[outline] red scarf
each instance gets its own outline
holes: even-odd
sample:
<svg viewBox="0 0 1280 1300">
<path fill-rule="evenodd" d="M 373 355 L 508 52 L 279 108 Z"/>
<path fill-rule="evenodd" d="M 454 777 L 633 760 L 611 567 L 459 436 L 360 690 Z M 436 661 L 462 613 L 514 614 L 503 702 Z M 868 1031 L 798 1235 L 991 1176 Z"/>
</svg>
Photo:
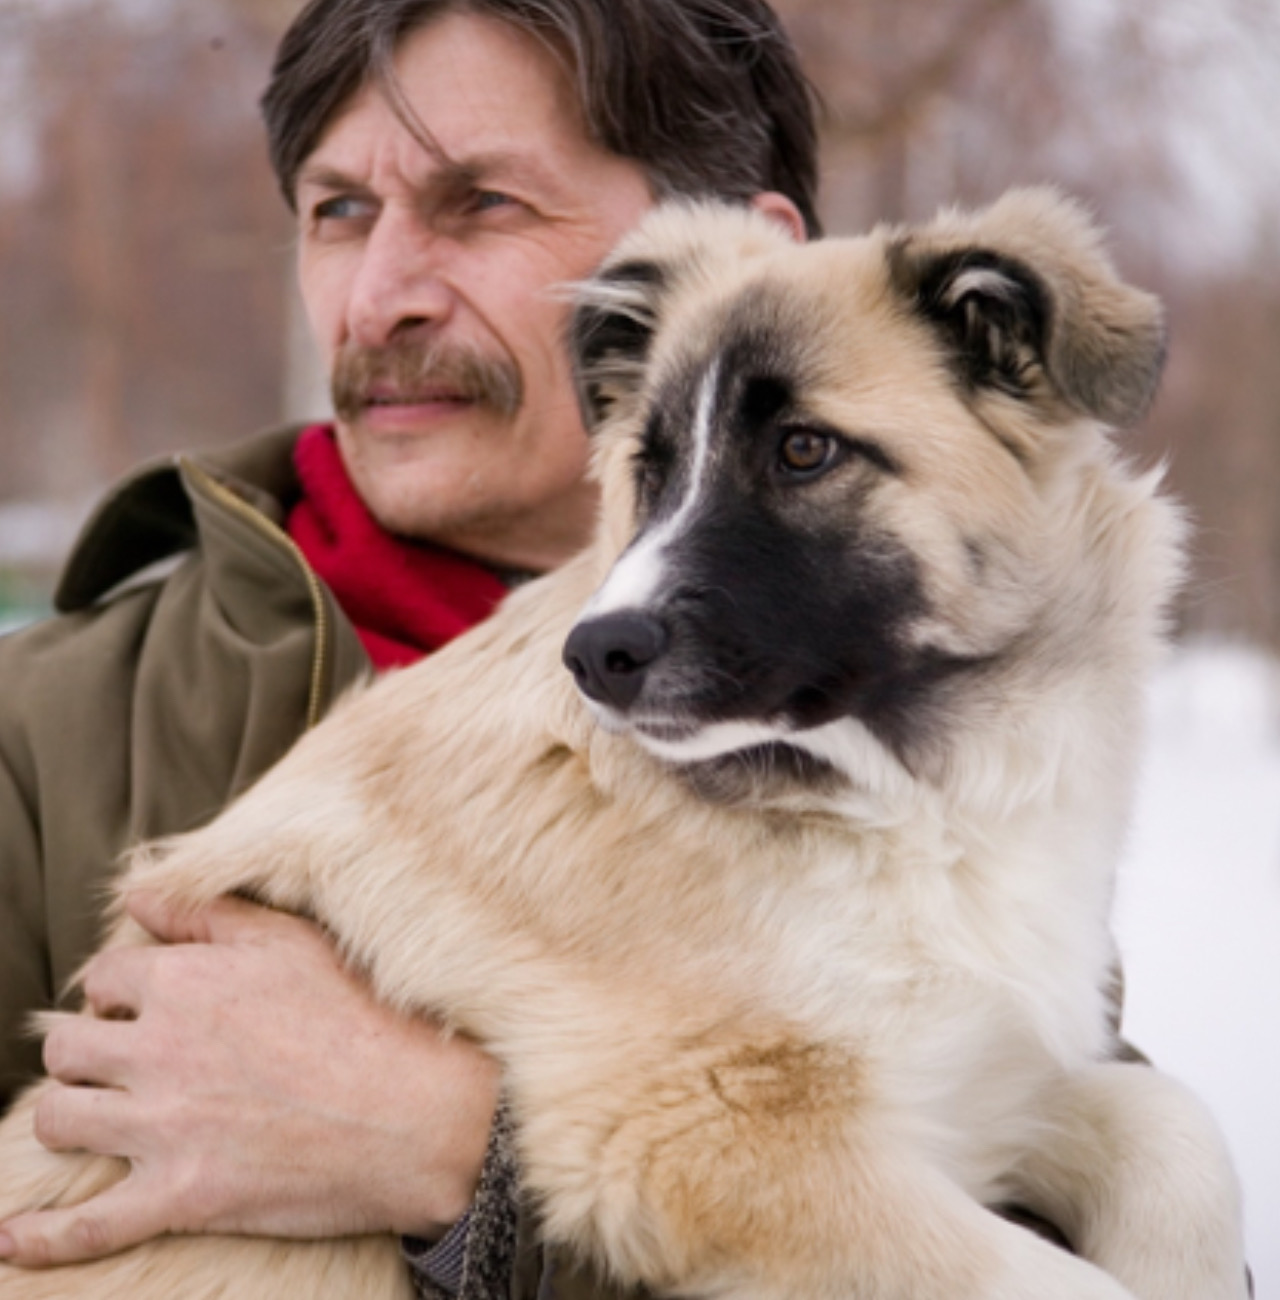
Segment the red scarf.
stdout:
<svg viewBox="0 0 1280 1300">
<path fill-rule="evenodd" d="M 288 516 L 287 531 L 321 579 L 326 582 L 353 625 L 378 671 L 415 662 L 488 616 L 507 592 L 505 585 L 491 570 L 458 554 L 389 534 L 376 523 L 348 478 L 330 425 L 308 427 L 297 440 L 294 459 L 303 494 Z"/>
</svg>

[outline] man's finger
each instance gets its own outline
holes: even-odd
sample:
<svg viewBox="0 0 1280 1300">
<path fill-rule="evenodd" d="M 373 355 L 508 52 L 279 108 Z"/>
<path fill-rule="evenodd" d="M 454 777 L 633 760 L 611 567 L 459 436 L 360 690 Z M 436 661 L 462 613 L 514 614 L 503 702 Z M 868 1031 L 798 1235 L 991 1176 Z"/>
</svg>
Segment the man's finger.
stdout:
<svg viewBox="0 0 1280 1300">
<path fill-rule="evenodd" d="M 35 1135 L 40 1143 L 51 1151 L 63 1152 L 89 1150 L 104 1154 L 127 1156 L 131 1154 L 129 1112 L 131 1101 L 128 1094 L 114 1088 L 70 1087 L 59 1084 L 44 1085 L 33 1116 Z"/>
<path fill-rule="evenodd" d="M 20 1267 L 38 1268 L 84 1261 L 112 1254 L 158 1235 L 167 1229 L 161 1212 L 166 1198 L 146 1194 L 133 1174 L 126 1179 L 78 1206 L 67 1209 L 48 1210 L 22 1215 L 0 1224 L 0 1239 L 7 1237 L 12 1247 L 0 1251 L 0 1257 Z"/>
<path fill-rule="evenodd" d="M 85 967 L 80 981 L 87 1002 L 98 1017 L 132 1017 L 137 1012 L 155 960 L 156 949 L 151 947 L 123 947 L 107 949 L 95 955 Z"/>
<path fill-rule="evenodd" d="M 153 890 L 138 889 L 127 892 L 125 903 L 130 916 L 156 939 L 165 944 L 198 943 L 242 943 L 259 939 L 282 922 L 300 924 L 296 919 L 266 907 L 233 897 L 220 897 L 194 912 L 180 907 Z"/>
<path fill-rule="evenodd" d="M 133 1023 L 116 1019 L 100 1020 L 85 1015 L 62 1018 L 46 1035 L 43 1047 L 43 1062 L 47 1073 L 62 1083 L 70 1085 L 87 1084 L 117 1088 L 126 1086 L 131 1076 L 130 1066 L 135 1048 L 136 1032 Z"/>
</svg>

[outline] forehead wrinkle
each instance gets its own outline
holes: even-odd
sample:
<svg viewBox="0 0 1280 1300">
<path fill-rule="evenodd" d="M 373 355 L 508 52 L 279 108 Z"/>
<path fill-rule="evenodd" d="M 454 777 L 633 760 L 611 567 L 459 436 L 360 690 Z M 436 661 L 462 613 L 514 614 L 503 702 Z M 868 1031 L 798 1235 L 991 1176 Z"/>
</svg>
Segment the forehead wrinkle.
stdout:
<svg viewBox="0 0 1280 1300">
<path fill-rule="evenodd" d="M 297 188 L 300 190 L 306 187 L 330 191 L 364 190 L 364 182 L 358 181 L 350 174 L 337 166 L 321 163 L 310 162 L 304 164 L 298 173 Z"/>
<path fill-rule="evenodd" d="M 439 158 L 442 183 L 475 188 L 493 181 L 512 181 L 550 192 L 558 188 L 553 177 L 537 158 L 522 151 L 499 149 L 479 150 L 461 158 L 454 158 L 441 151 Z"/>
<path fill-rule="evenodd" d="M 397 120 L 440 170 L 429 179 L 429 188 L 451 192 L 473 188 L 480 182 L 495 176 L 507 176 L 552 190 L 556 189 L 553 177 L 539 164 L 537 159 L 524 152 L 499 148 L 477 150 L 468 156 L 458 157 L 451 155 L 412 104 L 391 58 L 387 58 L 374 75 L 374 86 Z"/>
<path fill-rule="evenodd" d="M 416 186 L 424 195 L 445 197 L 468 193 L 489 183 L 513 181 L 549 193 L 555 190 L 554 182 L 534 161 L 514 151 L 502 150 L 483 151 L 464 158 L 453 158 L 437 143 L 430 153 L 436 167 Z M 360 179 L 341 167 L 320 161 L 303 165 L 298 177 L 298 188 L 309 187 L 332 191 L 363 191 L 369 188 L 368 181 Z"/>
<path fill-rule="evenodd" d="M 427 154 L 439 164 L 444 165 L 451 161 L 448 154 L 413 106 L 389 57 L 385 57 L 375 76 L 375 87 L 399 123 Z"/>
</svg>

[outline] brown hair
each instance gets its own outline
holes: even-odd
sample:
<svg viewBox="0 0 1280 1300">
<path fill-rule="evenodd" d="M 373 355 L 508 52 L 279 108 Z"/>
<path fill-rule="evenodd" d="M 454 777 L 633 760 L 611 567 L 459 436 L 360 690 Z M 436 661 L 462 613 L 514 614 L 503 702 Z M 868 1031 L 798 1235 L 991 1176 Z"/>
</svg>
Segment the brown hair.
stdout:
<svg viewBox="0 0 1280 1300">
<path fill-rule="evenodd" d="M 811 236 L 820 232 L 815 206 L 817 177 L 814 97 L 778 19 L 765 0 L 310 0 L 284 35 L 262 103 L 272 164 L 287 201 L 294 207 L 296 175 L 339 109 L 366 83 L 376 79 L 393 86 L 390 59 L 406 35 L 447 11 L 468 11 L 504 20 L 570 53 L 588 133 L 606 149 L 642 164 L 656 195 L 713 196 L 740 202 L 763 190 L 779 190 L 796 204 Z"/>
</svg>

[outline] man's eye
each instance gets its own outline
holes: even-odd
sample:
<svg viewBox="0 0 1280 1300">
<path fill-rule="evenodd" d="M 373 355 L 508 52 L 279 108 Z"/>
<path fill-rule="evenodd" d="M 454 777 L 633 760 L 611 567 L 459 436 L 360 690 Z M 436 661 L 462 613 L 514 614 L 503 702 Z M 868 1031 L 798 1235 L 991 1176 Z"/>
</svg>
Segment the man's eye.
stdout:
<svg viewBox="0 0 1280 1300">
<path fill-rule="evenodd" d="M 360 219 L 370 215 L 371 205 L 368 200 L 352 195 L 339 195 L 318 202 L 311 208 L 313 221 L 320 223 L 328 221 L 350 221 Z"/>
<path fill-rule="evenodd" d="M 472 197 L 471 206 L 474 211 L 481 212 L 489 211 L 512 205 L 516 202 L 512 197 L 500 191 L 488 190 L 477 190 Z"/>
</svg>

